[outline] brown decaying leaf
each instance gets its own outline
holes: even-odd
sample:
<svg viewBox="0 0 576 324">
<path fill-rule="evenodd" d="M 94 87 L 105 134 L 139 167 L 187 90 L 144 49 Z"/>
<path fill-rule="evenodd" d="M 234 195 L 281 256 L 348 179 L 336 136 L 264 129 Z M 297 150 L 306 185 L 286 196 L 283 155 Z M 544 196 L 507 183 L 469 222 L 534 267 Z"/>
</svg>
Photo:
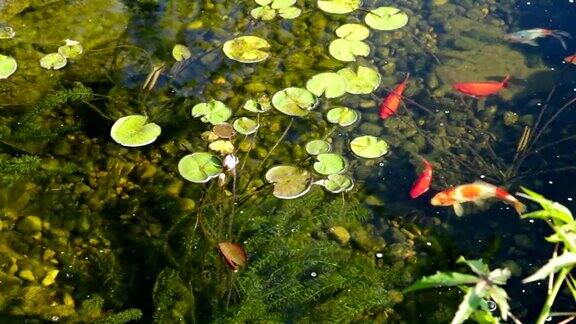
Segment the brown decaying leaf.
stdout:
<svg viewBox="0 0 576 324">
<path fill-rule="evenodd" d="M 218 244 L 219 250 L 225 258 L 230 267 L 234 270 L 236 270 L 240 267 L 246 265 L 247 256 L 245 251 L 241 245 L 229 242 L 222 242 Z"/>
</svg>

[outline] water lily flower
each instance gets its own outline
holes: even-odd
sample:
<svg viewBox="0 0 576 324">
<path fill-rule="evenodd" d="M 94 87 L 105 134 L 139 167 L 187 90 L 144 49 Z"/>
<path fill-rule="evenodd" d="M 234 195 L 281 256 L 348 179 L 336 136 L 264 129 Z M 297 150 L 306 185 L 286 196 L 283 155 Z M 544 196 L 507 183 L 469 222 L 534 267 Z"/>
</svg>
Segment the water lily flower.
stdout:
<svg viewBox="0 0 576 324">
<path fill-rule="evenodd" d="M 235 155 L 231 154 L 227 154 L 224 159 L 223 164 L 229 171 L 235 172 L 235 169 L 238 163 L 239 163 L 239 160 Z"/>
</svg>

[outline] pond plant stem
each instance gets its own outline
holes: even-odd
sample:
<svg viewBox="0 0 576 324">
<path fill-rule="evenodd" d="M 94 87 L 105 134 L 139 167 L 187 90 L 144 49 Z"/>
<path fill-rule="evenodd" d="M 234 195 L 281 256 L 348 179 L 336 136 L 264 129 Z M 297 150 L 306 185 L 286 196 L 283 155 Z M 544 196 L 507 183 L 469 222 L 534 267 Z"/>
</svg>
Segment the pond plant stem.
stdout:
<svg viewBox="0 0 576 324">
<path fill-rule="evenodd" d="M 574 267 L 566 267 L 561 269 L 555 281 L 552 289 L 549 293 L 540 314 L 537 319 L 536 324 L 544 324 L 550 315 L 550 311 L 552 306 L 559 291 L 565 279 L 572 269 Z"/>
</svg>

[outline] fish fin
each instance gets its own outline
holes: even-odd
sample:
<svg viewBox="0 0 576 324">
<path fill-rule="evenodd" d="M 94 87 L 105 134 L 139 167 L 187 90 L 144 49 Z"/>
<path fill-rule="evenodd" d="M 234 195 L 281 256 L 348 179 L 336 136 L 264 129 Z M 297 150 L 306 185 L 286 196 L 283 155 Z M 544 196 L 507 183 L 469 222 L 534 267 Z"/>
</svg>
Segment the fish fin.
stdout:
<svg viewBox="0 0 576 324">
<path fill-rule="evenodd" d="M 524 40 L 526 41 L 522 41 L 522 43 L 532 46 L 539 46 L 539 44 L 534 40 Z"/>
<path fill-rule="evenodd" d="M 555 38 L 561 43 L 562 46 L 566 51 L 567 47 L 566 43 L 564 39 L 565 38 L 572 38 L 570 34 L 566 32 L 559 30 L 554 30 L 552 31 L 551 31 L 550 35 Z"/>
<path fill-rule="evenodd" d="M 521 201 L 515 200 L 517 201 L 512 202 L 512 205 L 518 214 L 521 215 L 525 212 L 526 212 L 527 206 L 520 202 Z"/>
<path fill-rule="evenodd" d="M 508 87 L 509 81 L 511 77 L 509 74 L 508 75 L 507 74 L 501 83 L 503 87 Z"/>
<path fill-rule="evenodd" d="M 474 204 L 481 208 L 483 208 L 485 205 L 485 201 L 481 199 L 476 199 L 478 200 L 473 201 Z"/>
<path fill-rule="evenodd" d="M 456 215 L 460 217 L 463 216 L 464 212 L 464 210 L 461 204 L 456 202 L 456 203 L 453 204 L 453 208 Z"/>
</svg>

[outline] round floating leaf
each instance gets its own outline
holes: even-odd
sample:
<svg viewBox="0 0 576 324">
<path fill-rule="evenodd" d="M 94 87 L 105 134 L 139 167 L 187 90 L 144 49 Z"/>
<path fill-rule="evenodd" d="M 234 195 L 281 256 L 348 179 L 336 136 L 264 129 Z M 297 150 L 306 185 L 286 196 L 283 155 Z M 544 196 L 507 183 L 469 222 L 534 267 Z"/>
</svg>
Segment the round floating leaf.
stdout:
<svg viewBox="0 0 576 324">
<path fill-rule="evenodd" d="M 348 40 L 355 41 L 362 41 L 369 37 L 370 32 L 368 28 L 361 24 L 346 24 L 337 28 L 335 32 L 338 37 Z"/>
<path fill-rule="evenodd" d="M 326 115 L 327 119 L 330 123 L 337 124 L 344 127 L 351 125 L 357 121 L 358 117 L 358 113 L 350 108 L 344 107 L 337 107 L 330 110 Z"/>
<path fill-rule="evenodd" d="M 258 5 L 263 6 L 269 5 L 271 4 L 273 0 L 255 0 L 255 1 Z"/>
<path fill-rule="evenodd" d="M 274 185 L 273 195 L 278 198 L 283 199 L 292 199 L 297 198 L 307 193 L 311 186 L 311 174 L 307 171 L 294 166 L 284 165 L 279 166 L 275 166 L 268 170 L 265 176 L 266 180 Z"/>
<path fill-rule="evenodd" d="M 394 30 L 404 27 L 408 23 L 408 18 L 407 14 L 401 11 L 400 9 L 392 7 L 380 7 L 369 12 L 365 17 L 365 23 L 369 26 L 374 29 L 387 31 Z"/>
<path fill-rule="evenodd" d="M 217 140 L 212 142 L 208 145 L 209 149 L 210 149 L 223 155 L 230 154 L 234 152 L 234 145 L 228 140 Z"/>
<path fill-rule="evenodd" d="M 45 68 L 46 69 L 52 69 L 56 70 L 66 66 L 67 62 L 67 59 L 62 54 L 58 53 L 53 53 L 45 55 L 42 59 L 41 57 L 40 63 L 41 67 Z"/>
<path fill-rule="evenodd" d="M 324 1 L 318 0 L 318 7 L 322 10 L 329 13 L 338 14 L 345 14 L 353 11 L 357 9 L 361 6 L 362 2 L 361 0 L 332 0 Z"/>
<path fill-rule="evenodd" d="M 345 78 L 347 83 L 347 87 L 346 92 L 353 94 L 368 94 L 372 92 L 377 89 L 380 84 L 380 77 L 379 73 L 375 70 L 371 68 L 360 66 L 356 73 L 350 68 L 345 68 L 338 71 L 338 73 Z"/>
<path fill-rule="evenodd" d="M 214 125 L 222 123 L 229 119 L 232 115 L 232 111 L 223 103 L 219 101 L 215 100 L 211 100 L 206 103 L 200 103 L 196 105 L 192 108 L 192 117 L 201 117 L 202 122 L 208 122 Z"/>
<path fill-rule="evenodd" d="M 264 39 L 254 36 L 242 36 L 225 42 L 223 46 L 223 51 L 226 56 L 231 59 L 243 63 L 256 63 L 265 60 L 269 57 L 270 53 L 263 50 L 270 48 L 270 44 Z"/>
<path fill-rule="evenodd" d="M 347 175 L 337 174 L 331 174 L 333 175 L 328 175 L 327 179 L 322 182 L 322 184 L 326 190 L 332 193 L 339 193 L 344 191 L 348 191 L 352 189 L 354 185 L 353 179 Z"/>
<path fill-rule="evenodd" d="M 180 44 L 176 44 L 173 48 L 172 50 L 172 54 L 176 61 L 182 61 L 190 58 L 192 55 L 189 49 L 184 45 Z"/>
<path fill-rule="evenodd" d="M 267 96 L 263 96 L 256 100 L 250 99 L 246 101 L 246 102 L 243 106 L 243 108 L 249 111 L 256 113 L 263 113 L 271 109 L 271 104 L 270 100 Z"/>
<path fill-rule="evenodd" d="M 278 10 L 278 15 L 285 19 L 293 19 L 299 17 L 302 12 L 302 10 L 298 8 L 294 7 L 289 7 L 287 8 L 283 8 Z"/>
<path fill-rule="evenodd" d="M 244 135 L 254 134 L 259 127 L 259 124 L 254 120 L 246 117 L 243 117 L 236 119 L 233 124 L 234 129 L 239 133 L 243 134 Z"/>
<path fill-rule="evenodd" d="M 367 158 L 377 158 L 387 153 L 389 148 L 387 143 L 382 139 L 378 138 L 374 136 L 367 135 L 365 136 L 361 136 L 354 139 L 350 142 L 350 147 L 353 153 L 360 157 Z"/>
<path fill-rule="evenodd" d="M 309 155 L 317 155 L 326 153 L 330 152 L 332 148 L 330 143 L 324 140 L 312 140 L 306 144 L 305 148 Z"/>
<path fill-rule="evenodd" d="M 58 47 L 58 53 L 65 57 L 66 58 L 72 58 L 72 59 L 76 58 L 82 54 L 83 52 L 83 48 L 80 42 L 74 40 L 66 39 L 65 41 L 66 45 Z"/>
<path fill-rule="evenodd" d="M 149 144 L 155 141 L 161 132 L 161 127 L 154 123 L 147 123 L 147 117 L 142 115 L 129 115 L 131 116 L 126 116 L 119 119 L 114 123 L 111 129 L 111 136 L 114 141 L 123 146 L 130 147 L 137 147 Z"/>
<path fill-rule="evenodd" d="M 265 21 L 273 20 L 276 16 L 277 12 L 269 6 L 265 5 L 267 6 L 263 6 L 252 9 L 250 13 L 253 18 L 258 19 Z"/>
<path fill-rule="evenodd" d="M 218 176 L 222 171 L 222 163 L 220 159 L 211 153 L 203 152 L 197 152 L 185 156 L 178 162 L 178 170 L 181 176 L 187 180 L 196 183 L 204 183 Z"/>
<path fill-rule="evenodd" d="M 235 135 L 235 132 L 233 126 L 228 123 L 223 123 L 215 125 L 212 129 L 212 132 L 217 136 L 220 138 L 224 138 L 226 139 L 230 138 Z"/>
<path fill-rule="evenodd" d="M 369 55 L 370 49 L 369 45 L 361 41 L 349 40 L 340 38 L 332 41 L 329 46 L 329 53 L 336 59 L 345 62 L 352 62 L 356 60 L 355 56 L 363 56 L 365 57 Z"/>
<path fill-rule="evenodd" d="M 305 89 L 292 87 L 276 92 L 272 98 L 272 103 L 275 108 L 285 114 L 292 116 L 306 116 L 309 112 L 311 110 L 315 108 L 317 104 L 317 99 L 314 94 Z"/>
<path fill-rule="evenodd" d="M 7 26 L 3 26 L 1 27 L 0 28 L 0 39 L 10 39 L 14 37 L 16 33 L 15 32 L 12 27 Z"/>
<path fill-rule="evenodd" d="M 222 242 L 217 245 L 220 251 L 226 260 L 228 264 L 233 270 L 237 270 L 240 267 L 244 266 L 246 263 L 247 257 L 245 252 L 241 245 L 233 243 L 227 242 Z"/>
<path fill-rule="evenodd" d="M 313 76 L 306 84 L 306 89 L 314 94 L 319 97 L 324 94 L 326 98 L 334 98 L 339 97 L 346 93 L 347 84 L 346 83 L 346 79 L 342 76 L 336 73 L 330 72 L 322 73 Z"/>
<path fill-rule="evenodd" d="M 341 173 L 345 171 L 347 167 L 347 163 L 345 159 L 341 156 L 337 154 L 329 153 L 323 153 L 316 156 L 317 162 L 314 163 L 314 170 L 319 173 L 325 175 L 336 174 Z"/>
<path fill-rule="evenodd" d="M 281 9 L 285 9 L 295 4 L 296 0 L 274 0 L 271 5 L 272 8 L 275 9 L 279 10 Z"/>
<path fill-rule="evenodd" d="M 15 59 L 11 57 L 3 55 L 0 54 L 0 79 L 5 79 L 12 75 L 17 69 L 17 63 Z"/>
</svg>

